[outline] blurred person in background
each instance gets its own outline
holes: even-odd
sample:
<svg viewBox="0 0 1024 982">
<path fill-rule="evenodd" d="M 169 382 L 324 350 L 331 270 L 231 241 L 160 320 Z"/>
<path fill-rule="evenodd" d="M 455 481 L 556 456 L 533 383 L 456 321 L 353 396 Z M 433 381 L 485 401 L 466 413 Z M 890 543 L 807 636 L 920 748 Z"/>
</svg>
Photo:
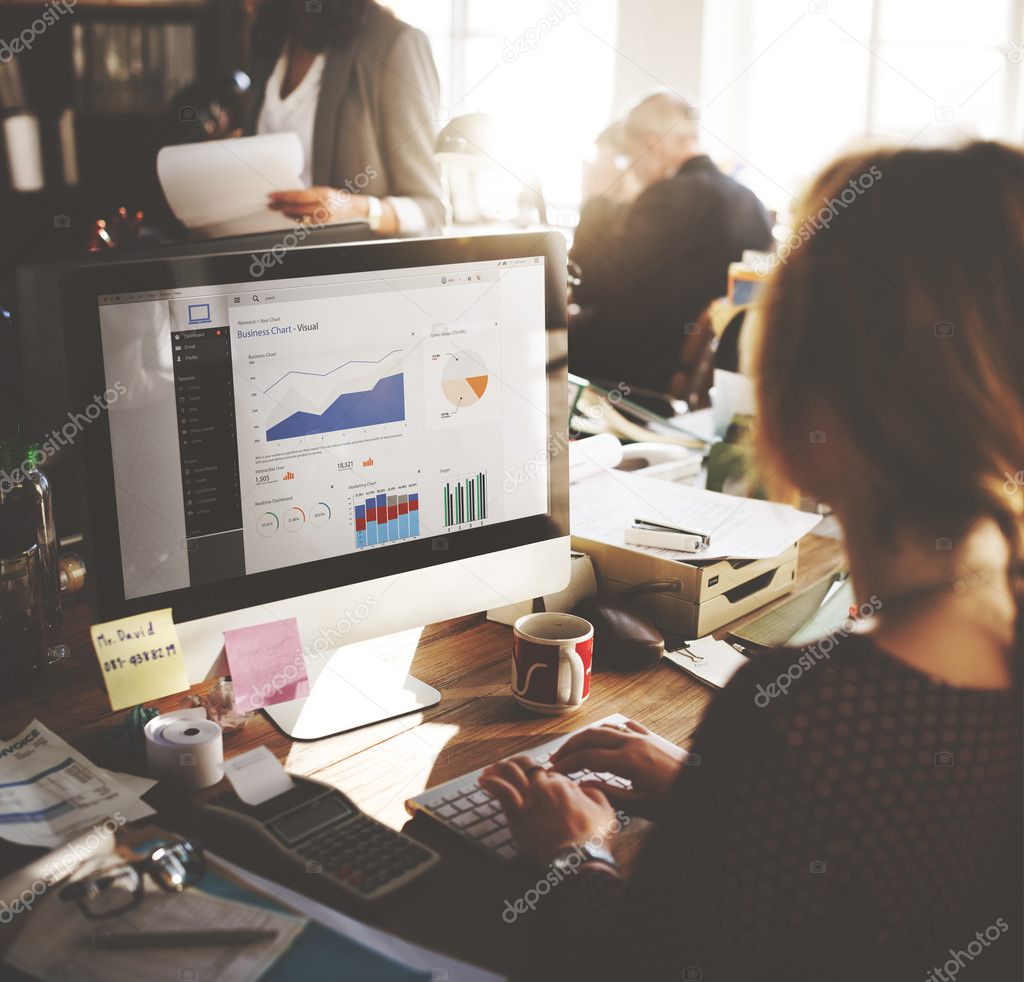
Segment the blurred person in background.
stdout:
<svg viewBox="0 0 1024 982">
<path fill-rule="evenodd" d="M 596 266 L 601 249 L 609 238 L 620 234 L 631 205 L 642 189 L 628 158 L 624 121 L 615 121 L 602 130 L 594 142 L 593 156 L 584 163 L 582 175 L 582 198 L 586 219 L 585 236 L 575 235 L 571 259 L 581 269 Z"/>
<path fill-rule="evenodd" d="M 619 139 L 630 166 L 624 175 L 610 182 L 607 166 L 598 179 L 588 180 L 589 198 L 584 202 L 570 257 L 580 266 L 580 283 L 573 296 L 582 309 L 570 328 L 570 369 L 577 374 L 614 383 L 624 381 L 665 391 L 679 365 L 686 323 L 694 322 L 710 301 L 726 294 L 728 263 L 740 259 L 745 249 L 770 249 L 772 238 L 768 214 L 752 191 L 722 173 L 700 147 L 696 107 L 673 93 L 661 90 L 644 97 L 626 116 Z"/>
<path fill-rule="evenodd" d="M 305 187 L 271 193 L 270 207 L 298 220 L 366 220 L 379 235 L 438 233 L 444 218 L 440 176 L 433 152 L 439 100 L 439 79 L 426 36 L 372 0 L 261 0 L 255 8 L 252 35 L 253 102 L 247 131 L 254 133 L 296 132 L 305 151 Z"/>
</svg>

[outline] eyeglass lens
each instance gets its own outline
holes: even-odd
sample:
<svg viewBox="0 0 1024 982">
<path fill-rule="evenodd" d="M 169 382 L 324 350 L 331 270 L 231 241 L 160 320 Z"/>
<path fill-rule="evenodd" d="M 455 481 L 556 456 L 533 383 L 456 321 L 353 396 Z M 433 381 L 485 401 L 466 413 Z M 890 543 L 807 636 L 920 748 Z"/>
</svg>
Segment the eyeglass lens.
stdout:
<svg viewBox="0 0 1024 982">
<path fill-rule="evenodd" d="M 199 881 L 205 873 L 206 867 L 201 851 L 190 842 L 179 842 L 155 850 L 151 856 L 148 868 L 154 879 L 163 889 L 178 892 Z"/>
<path fill-rule="evenodd" d="M 100 872 L 87 883 L 79 899 L 90 915 L 96 917 L 106 917 L 129 909 L 136 903 L 136 896 L 140 886 L 140 875 L 132 866 L 122 865 Z"/>
</svg>

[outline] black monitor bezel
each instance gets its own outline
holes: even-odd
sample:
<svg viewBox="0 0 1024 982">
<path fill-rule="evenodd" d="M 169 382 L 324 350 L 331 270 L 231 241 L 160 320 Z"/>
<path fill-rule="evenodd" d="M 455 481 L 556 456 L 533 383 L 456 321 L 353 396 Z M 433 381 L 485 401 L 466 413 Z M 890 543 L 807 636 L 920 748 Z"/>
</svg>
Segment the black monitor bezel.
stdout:
<svg viewBox="0 0 1024 982">
<path fill-rule="evenodd" d="M 76 404 L 86 406 L 107 388 L 100 337 L 100 296 L 198 286 L 253 282 L 265 289 L 268 282 L 322 275 L 543 256 L 545 260 L 545 309 L 548 356 L 548 514 L 337 557 L 133 599 L 125 598 L 109 424 L 106 412 L 84 428 L 68 451 L 77 459 L 85 501 L 83 528 L 92 606 L 97 619 L 104 620 L 171 606 L 176 622 L 188 621 L 550 540 L 569 535 L 568 494 L 566 264 L 564 238 L 558 233 L 548 231 L 315 246 L 289 250 L 272 275 L 253 277 L 251 253 L 190 256 L 149 261 L 134 261 L 81 270 L 72 286 L 73 309 L 81 312 L 64 330 Z"/>
</svg>

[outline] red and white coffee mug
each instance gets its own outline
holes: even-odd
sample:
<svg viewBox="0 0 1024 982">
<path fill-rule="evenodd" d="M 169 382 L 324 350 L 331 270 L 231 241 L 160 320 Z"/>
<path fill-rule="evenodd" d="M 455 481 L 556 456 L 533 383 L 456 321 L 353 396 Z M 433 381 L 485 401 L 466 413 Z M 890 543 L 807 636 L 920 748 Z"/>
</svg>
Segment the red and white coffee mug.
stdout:
<svg viewBox="0 0 1024 982">
<path fill-rule="evenodd" d="M 511 685 L 514 696 L 521 705 L 535 712 L 549 714 L 571 712 L 580 706 L 589 696 L 594 632 L 592 624 L 583 618 L 570 614 L 550 612 L 525 615 L 514 623 L 512 676 Z"/>
</svg>

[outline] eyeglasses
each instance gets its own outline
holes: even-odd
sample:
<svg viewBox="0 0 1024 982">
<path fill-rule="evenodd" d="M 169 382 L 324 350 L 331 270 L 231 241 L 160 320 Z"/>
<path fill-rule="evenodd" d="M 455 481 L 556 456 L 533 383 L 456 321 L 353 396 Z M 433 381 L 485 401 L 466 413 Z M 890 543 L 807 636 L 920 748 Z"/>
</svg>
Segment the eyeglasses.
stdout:
<svg viewBox="0 0 1024 982">
<path fill-rule="evenodd" d="M 160 843 L 144 858 L 129 862 L 119 859 L 64 887 L 59 894 L 61 901 L 74 901 L 86 917 L 97 920 L 120 915 L 140 905 L 145 897 L 145 877 L 147 873 L 160 888 L 169 893 L 177 893 L 202 880 L 207 868 L 201 846 L 188 840 Z"/>
</svg>

